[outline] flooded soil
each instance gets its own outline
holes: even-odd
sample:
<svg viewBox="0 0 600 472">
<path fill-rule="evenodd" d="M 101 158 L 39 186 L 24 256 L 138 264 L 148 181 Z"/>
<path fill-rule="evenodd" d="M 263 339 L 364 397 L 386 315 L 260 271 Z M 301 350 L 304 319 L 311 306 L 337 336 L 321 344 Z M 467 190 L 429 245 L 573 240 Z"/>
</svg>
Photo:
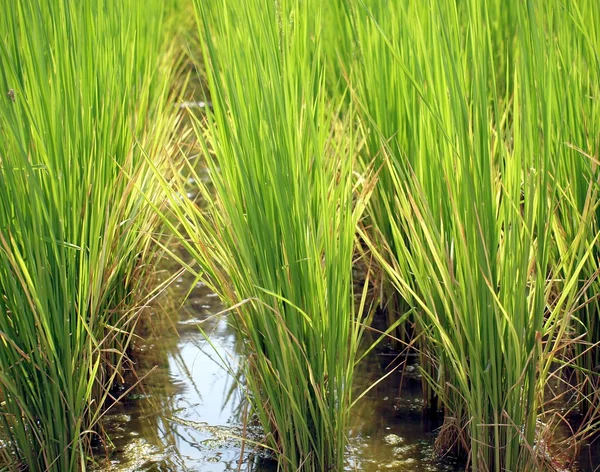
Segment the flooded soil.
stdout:
<svg viewBox="0 0 600 472">
<path fill-rule="evenodd" d="M 269 472 L 276 470 L 276 464 L 256 452 L 253 442 L 260 440 L 260 428 L 251 424 L 245 429 L 246 406 L 243 393 L 236 380 L 241 357 L 233 329 L 229 326 L 226 315 L 214 316 L 224 309 L 217 297 L 198 282 L 182 307 L 171 310 L 171 318 L 154 314 L 148 325 L 145 341 L 136 343 L 135 352 L 137 374 L 141 377 L 150 372 L 136 388 L 110 410 L 102 423 L 113 445 L 104 452 L 98 451 L 97 459 L 105 455 L 98 469 L 107 472 L 128 472 L 141 471 L 182 472 L 187 471 L 210 472 L 236 471 Z M 433 444 L 438 423 L 426 419 L 422 412 L 421 385 L 417 367 L 409 363 L 404 373 L 402 392 L 398 391 L 399 373 L 390 375 L 369 392 L 353 411 L 347 451 L 346 471 L 389 472 L 413 471 L 418 472 L 459 471 L 465 467 L 449 458 L 439 459 L 434 456 Z M 359 390 L 382 377 L 382 366 L 390 360 L 374 355 L 357 370 L 356 377 Z M 594 471 L 600 462 L 599 444 L 589 446 L 581 455 L 580 471 Z M 186 276 L 178 279 L 172 290 L 171 299 L 173 307 L 183 300 L 193 280 Z"/>
<path fill-rule="evenodd" d="M 174 312 L 171 320 L 154 314 L 155 320 L 150 320 L 146 341 L 137 343 L 135 348 L 136 370 L 139 377 L 153 369 L 141 383 L 106 415 L 102 425 L 112 442 L 112 447 L 106 449 L 99 471 L 179 471 L 218 472 L 236 470 L 264 472 L 277 470 L 275 464 L 256 453 L 253 441 L 260 441 L 260 430 L 251 424 L 244 430 L 246 411 L 244 395 L 235 379 L 241 359 L 233 329 L 229 326 L 226 315 L 214 316 L 223 309 L 217 297 L 199 282 L 183 306 Z M 388 377 L 364 397 L 353 412 L 346 470 L 375 471 L 457 471 L 461 468 L 451 461 L 435 459 L 433 452 L 434 430 L 440 425 L 423 420 L 420 382 L 414 368 L 414 376 L 404 380 L 405 389 L 398 393 L 399 378 L 395 374 Z M 382 376 L 380 363 L 373 359 L 357 371 L 357 384 L 368 385 Z M 186 276 L 177 280 L 171 295 L 174 304 L 183 299 L 192 281 Z M 201 328 L 208 336 L 208 341 L 201 332 Z"/>
</svg>

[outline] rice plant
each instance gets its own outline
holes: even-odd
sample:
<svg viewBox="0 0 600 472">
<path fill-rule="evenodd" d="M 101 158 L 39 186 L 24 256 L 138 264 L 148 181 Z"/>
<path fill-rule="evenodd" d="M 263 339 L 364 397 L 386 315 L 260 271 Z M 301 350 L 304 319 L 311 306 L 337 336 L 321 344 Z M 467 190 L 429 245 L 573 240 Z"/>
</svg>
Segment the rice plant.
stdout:
<svg viewBox="0 0 600 472">
<path fill-rule="evenodd" d="M 340 115 L 340 103 L 330 101 L 321 55 L 323 23 L 318 2 L 289 1 L 269 2 L 253 0 L 244 2 L 195 2 L 203 55 L 214 112 L 195 124 L 210 171 L 210 182 L 206 186 L 195 176 L 204 197 L 202 209 L 192 202 L 174 197 L 173 211 L 181 225 L 179 235 L 197 265 L 198 276 L 218 293 L 231 311 L 232 322 L 241 335 L 246 356 L 245 377 L 251 405 L 265 432 L 264 445 L 275 453 L 282 470 L 342 470 L 346 429 L 351 399 L 352 374 L 361 330 L 352 292 L 352 270 L 355 230 L 364 199 L 353 194 L 353 160 L 356 135 L 348 125 L 352 112 Z"/>
<path fill-rule="evenodd" d="M 160 220 L 151 207 L 160 204 L 159 186 L 146 156 L 152 156 L 156 168 L 163 169 L 173 123 L 168 87 L 176 63 L 164 35 L 165 6 L 162 1 L 78 2 L 64 0 L 42 1 L 1 1 L 0 6 L 0 186 L 0 368 L 2 465 L 12 470 L 68 471 L 85 470 L 95 426 L 107 398 L 114 402 L 110 389 L 119 373 L 144 296 L 153 253 L 152 234 Z"/>
<path fill-rule="evenodd" d="M 557 139 L 564 144 L 554 158 L 554 165 L 560 196 L 557 206 L 557 216 L 553 233 L 556 244 L 556 259 L 563 262 L 558 269 L 560 273 L 569 274 L 578 263 L 587 247 L 593 246 L 592 257 L 587 258 L 578 284 L 580 295 L 578 309 L 572 314 L 573 328 L 571 335 L 576 341 L 570 346 L 569 367 L 574 367 L 575 382 L 570 382 L 578 390 L 580 410 L 588 416 L 586 423 L 598 420 L 598 389 L 600 385 L 600 314 L 597 297 L 600 288 L 598 280 L 599 268 L 597 235 L 599 230 L 598 210 L 598 158 L 600 146 L 600 104 L 595 98 L 600 92 L 600 85 L 596 79 L 600 71 L 600 31 L 591 19 L 599 13 L 595 2 L 572 2 L 555 11 L 555 15 L 565 15 L 570 21 L 555 21 L 553 31 L 559 52 L 554 70 L 555 81 L 561 84 L 555 98 L 557 105 L 553 119 L 562 125 L 556 129 Z"/>
<path fill-rule="evenodd" d="M 554 43 L 554 26 L 584 30 L 582 14 L 574 21 L 576 6 L 568 13 L 558 1 L 539 5 L 514 2 L 510 21 L 512 63 L 497 62 L 498 27 L 494 25 L 494 2 L 429 2 L 402 4 L 392 20 L 363 4 L 365 22 L 356 22 L 364 60 L 376 63 L 363 69 L 357 98 L 365 111 L 363 120 L 370 142 L 368 159 L 378 158 L 384 170 L 368 211 L 379 232 L 366 238 L 404 300 L 419 307 L 420 324 L 430 330 L 435 354 L 434 370 L 423 371 L 444 406 L 445 422 L 438 439 L 438 449 L 464 451 L 473 470 L 524 470 L 548 467 L 544 434 L 536 421 L 544 403 L 544 387 L 560 345 L 564 344 L 576 302 L 579 280 L 597 238 L 591 231 L 585 240 L 575 239 L 579 249 L 568 268 L 552 257 L 554 209 L 558 196 L 556 173 L 560 156 L 566 155 L 559 96 L 568 84 L 560 70 L 559 57 L 576 58 L 568 43 Z M 591 3 L 578 2 L 588 14 L 597 13 Z M 592 61 L 579 71 L 592 74 L 597 65 Z M 561 280 L 555 281 L 555 268 L 564 268 Z M 594 116 L 586 104 L 586 121 Z M 578 130 L 591 139 L 585 127 Z"/>
</svg>

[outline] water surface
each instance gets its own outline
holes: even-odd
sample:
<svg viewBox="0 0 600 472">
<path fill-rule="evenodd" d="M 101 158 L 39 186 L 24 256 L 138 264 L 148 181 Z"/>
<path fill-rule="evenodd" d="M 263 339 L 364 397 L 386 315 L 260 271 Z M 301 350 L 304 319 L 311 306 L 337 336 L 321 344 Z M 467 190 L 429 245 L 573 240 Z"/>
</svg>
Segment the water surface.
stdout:
<svg viewBox="0 0 600 472">
<path fill-rule="evenodd" d="M 216 296 L 199 282 L 181 308 L 172 311 L 171 319 L 155 314 L 148 325 L 147 340 L 136 345 L 137 372 L 139 376 L 154 368 L 139 388 L 126 396 L 125 401 L 111 409 L 104 423 L 115 448 L 101 465 L 104 471 L 192 471 L 215 472 L 242 470 L 261 472 L 276 470 L 275 465 L 257 453 L 252 441 L 260 441 L 260 428 L 251 424 L 243 430 L 247 411 L 243 393 L 235 379 L 242 359 L 237 346 L 236 337 L 225 315 L 214 316 L 224 309 Z M 421 412 L 420 381 L 413 366 L 400 396 L 398 374 L 391 375 L 369 392 L 353 411 L 346 470 L 377 471 L 450 471 L 461 469 L 451 461 L 435 459 L 433 451 L 434 429 L 440 425 L 425 420 Z M 360 389 L 381 377 L 385 362 L 375 356 L 355 374 Z M 183 299 L 191 281 L 188 276 L 177 280 L 171 295 L 174 307 Z M 209 341 L 201 334 L 200 327 L 208 335 Z M 242 437 L 249 439 L 243 445 Z"/>
</svg>

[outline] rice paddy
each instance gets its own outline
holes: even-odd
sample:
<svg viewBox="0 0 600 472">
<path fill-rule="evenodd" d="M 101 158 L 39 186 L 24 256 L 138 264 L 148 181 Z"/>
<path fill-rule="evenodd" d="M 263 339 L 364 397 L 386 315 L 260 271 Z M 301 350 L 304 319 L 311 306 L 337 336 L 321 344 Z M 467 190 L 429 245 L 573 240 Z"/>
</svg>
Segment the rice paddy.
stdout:
<svg viewBox="0 0 600 472">
<path fill-rule="evenodd" d="M 412 367 L 423 392 L 418 414 L 439 425 L 430 458 L 476 471 L 577 470 L 578 452 L 597 437 L 600 420 L 599 202 L 600 98 L 600 5 L 597 1 L 367 0 L 196 0 L 0 1 L 0 470 L 79 471 L 92 467 L 115 447 L 104 419 L 141 381 L 134 373 L 145 358 L 136 349 L 173 309 L 159 294 L 183 272 L 189 297 L 199 283 L 220 299 L 198 328 L 211 345 L 209 326 L 226 315 L 240 362 L 232 376 L 244 397 L 239 468 L 248 449 L 270 459 L 280 471 L 371 470 L 350 457 L 357 446 L 353 415 L 391 377 L 364 379 L 362 373 L 384 355 L 394 356 L 396 368 Z M 158 260 L 169 259 L 176 268 L 163 275 Z M 409 463 L 391 462 L 387 468 L 411 471 Z M 214 345 L 221 362 L 228 355 Z M 157 350 L 155 365 L 165 362 Z"/>
</svg>

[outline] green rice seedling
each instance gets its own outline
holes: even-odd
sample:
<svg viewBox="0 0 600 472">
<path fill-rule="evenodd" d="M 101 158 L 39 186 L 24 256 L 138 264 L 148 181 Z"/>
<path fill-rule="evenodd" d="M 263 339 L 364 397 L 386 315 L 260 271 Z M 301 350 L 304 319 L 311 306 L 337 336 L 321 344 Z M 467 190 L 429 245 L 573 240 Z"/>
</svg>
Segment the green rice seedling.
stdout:
<svg viewBox="0 0 600 472">
<path fill-rule="evenodd" d="M 388 48 L 380 62 L 396 72 L 400 85 L 376 97 L 367 95 L 382 89 L 369 84 L 378 78 L 367 76 L 358 98 L 364 110 L 364 124 L 374 135 L 370 153 L 381 153 L 388 179 L 373 197 L 385 212 L 379 237 L 367 239 L 402 298 L 417 306 L 421 324 L 430 329 L 437 369 L 424 372 L 445 408 L 445 422 L 437 441 L 441 450 L 455 449 L 466 452 L 473 470 L 539 470 L 547 459 L 537 418 L 543 404 L 544 387 L 558 347 L 563 343 L 576 297 L 578 278 L 592 250 L 593 239 L 582 245 L 578 260 L 557 285 L 551 276 L 553 206 L 556 199 L 553 160 L 562 147 L 556 97 L 562 89 L 555 79 L 558 52 L 547 29 L 561 15 L 558 1 L 546 7 L 535 7 L 530 3 L 514 3 L 514 64 L 506 66 L 503 86 L 498 86 L 498 66 L 492 45 L 498 41 L 490 16 L 494 9 L 484 2 L 429 2 L 414 7 L 415 15 L 401 14 L 381 26 L 372 10 L 366 13 L 372 24 L 361 37 L 372 48 L 362 53 L 365 58 L 377 57 L 377 51 Z M 384 39 L 373 42 L 368 29 Z M 395 120 L 397 124 L 388 128 L 388 118 Z M 559 295 L 549 304 L 559 285 Z"/>
<path fill-rule="evenodd" d="M 2 465 L 12 471 L 25 467 L 32 471 L 85 471 L 93 431 L 106 400 L 115 401 L 110 389 L 119 372 L 137 320 L 153 253 L 152 234 L 159 222 L 149 201 L 160 204 L 159 185 L 145 155 L 155 158 L 155 166 L 163 170 L 175 109 L 168 101 L 169 82 L 175 62 L 164 40 L 165 5 L 160 1 L 26 1 L 0 1 L 0 195 L 0 420 L 2 424 Z M 144 189 L 145 198 L 135 187 Z"/>
<path fill-rule="evenodd" d="M 329 100 L 320 52 L 322 24 L 319 2 L 289 1 L 277 2 L 253 0 L 241 2 L 196 2 L 200 38 L 214 111 L 195 123 L 209 169 L 210 181 L 205 186 L 197 175 L 193 176 L 203 197 L 203 208 L 188 200 L 175 197 L 171 208 L 180 225 L 179 236 L 198 266 L 192 268 L 230 307 L 232 323 L 240 334 L 247 359 L 243 372 L 252 407 L 265 432 L 264 445 L 275 453 L 282 470 L 341 470 L 343 466 L 346 428 L 351 398 L 352 373 L 361 330 L 352 295 L 352 269 L 355 227 L 362 209 L 361 197 L 354 201 L 352 166 L 356 138 L 349 123 L 352 112 L 341 120 L 338 106 Z"/>
</svg>

